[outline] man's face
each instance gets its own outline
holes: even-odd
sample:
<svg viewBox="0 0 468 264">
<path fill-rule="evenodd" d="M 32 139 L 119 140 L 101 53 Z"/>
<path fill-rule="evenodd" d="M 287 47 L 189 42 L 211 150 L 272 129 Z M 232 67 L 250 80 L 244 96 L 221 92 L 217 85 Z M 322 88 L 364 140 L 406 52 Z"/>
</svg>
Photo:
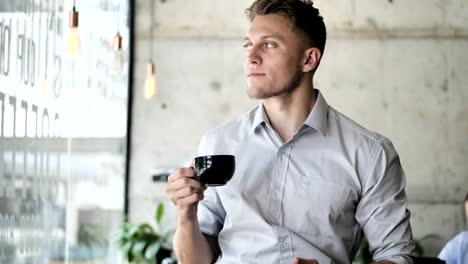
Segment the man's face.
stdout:
<svg viewBox="0 0 468 264">
<path fill-rule="evenodd" d="M 265 99 L 289 92 L 297 88 L 304 74 L 302 70 L 304 47 L 303 40 L 298 33 L 294 31 L 289 21 L 285 17 L 278 15 L 270 14 L 268 15 L 256 16 L 252 22 L 245 38 L 244 47 L 246 54 L 244 67 L 247 78 L 248 90 L 248 94 L 250 98 L 259 99 Z"/>
</svg>

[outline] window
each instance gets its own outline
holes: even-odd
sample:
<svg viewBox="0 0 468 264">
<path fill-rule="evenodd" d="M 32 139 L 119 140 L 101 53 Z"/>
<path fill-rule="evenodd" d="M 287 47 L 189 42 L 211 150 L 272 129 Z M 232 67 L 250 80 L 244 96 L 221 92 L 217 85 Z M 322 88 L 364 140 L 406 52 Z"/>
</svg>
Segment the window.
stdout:
<svg viewBox="0 0 468 264">
<path fill-rule="evenodd" d="M 127 2 L 122 0 L 81 0 L 76 2 L 76 9 L 79 13 L 79 25 L 76 31 L 69 28 L 69 12 L 73 7 L 73 1 L 57 0 L 1 0 L 0 5 L 0 263 L 68 263 L 83 262 L 102 263 L 119 263 L 119 255 L 114 247 L 115 228 L 123 221 L 126 153 L 128 84 L 129 68 L 129 7 Z M 123 40 L 122 50 L 115 50 L 112 45 L 113 38 L 119 32 Z"/>
</svg>

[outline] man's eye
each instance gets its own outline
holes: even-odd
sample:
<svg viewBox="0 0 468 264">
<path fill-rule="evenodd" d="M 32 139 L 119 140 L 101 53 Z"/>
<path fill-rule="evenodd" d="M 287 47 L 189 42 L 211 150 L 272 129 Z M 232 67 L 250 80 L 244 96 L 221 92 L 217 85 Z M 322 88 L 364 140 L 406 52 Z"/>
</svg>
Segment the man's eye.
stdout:
<svg viewBox="0 0 468 264">
<path fill-rule="evenodd" d="M 243 46 L 243 48 L 247 50 L 248 48 L 249 50 L 252 45 L 249 43 L 245 43 Z"/>
<path fill-rule="evenodd" d="M 267 48 L 273 48 L 276 46 L 272 43 L 264 43 L 264 47 Z"/>
</svg>

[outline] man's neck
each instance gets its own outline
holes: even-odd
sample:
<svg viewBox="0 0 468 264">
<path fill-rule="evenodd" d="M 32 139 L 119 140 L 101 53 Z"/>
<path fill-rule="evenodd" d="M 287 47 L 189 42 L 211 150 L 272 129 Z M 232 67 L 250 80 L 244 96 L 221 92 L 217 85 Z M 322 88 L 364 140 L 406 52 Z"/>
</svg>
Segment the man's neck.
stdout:
<svg viewBox="0 0 468 264">
<path fill-rule="evenodd" d="M 307 118 L 316 102 L 316 94 L 311 84 L 306 86 L 301 86 L 292 92 L 278 96 L 266 99 L 262 102 L 272 128 L 278 133 L 283 143 L 291 139 Z"/>
</svg>

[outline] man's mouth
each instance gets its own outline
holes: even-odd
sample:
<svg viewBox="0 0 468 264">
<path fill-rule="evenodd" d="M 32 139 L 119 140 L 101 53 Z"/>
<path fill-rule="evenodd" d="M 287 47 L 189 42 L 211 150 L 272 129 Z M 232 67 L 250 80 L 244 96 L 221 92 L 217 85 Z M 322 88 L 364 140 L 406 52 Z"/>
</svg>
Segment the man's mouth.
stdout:
<svg viewBox="0 0 468 264">
<path fill-rule="evenodd" d="M 267 74 L 256 72 L 251 72 L 249 73 L 248 73 L 247 77 L 262 77 L 266 75 Z"/>
</svg>

